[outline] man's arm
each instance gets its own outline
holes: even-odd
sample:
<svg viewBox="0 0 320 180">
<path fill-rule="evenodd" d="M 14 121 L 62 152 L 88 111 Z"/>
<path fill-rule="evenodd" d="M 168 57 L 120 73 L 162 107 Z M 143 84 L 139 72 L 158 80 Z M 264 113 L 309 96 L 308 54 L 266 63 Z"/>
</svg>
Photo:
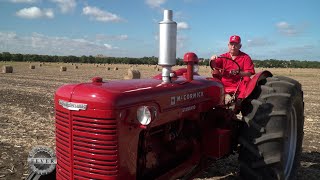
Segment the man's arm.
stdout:
<svg viewBox="0 0 320 180">
<path fill-rule="evenodd" d="M 253 61 L 252 61 L 250 56 L 247 55 L 247 56 L 244 62 L 244 67 L 242 72 L 240 72 L 241 77 L 242 76 L 246 76 L 250 77 L 251 75 L 255 74 L 255 71 Z"/>
<path fill-rule="evenodd" d="M 251 72 L 241 71 L 240 71 L 239 75 L 243 77 L 244 76 L 248 76 L 249 77 L 253 74 Z"/>
</svg>

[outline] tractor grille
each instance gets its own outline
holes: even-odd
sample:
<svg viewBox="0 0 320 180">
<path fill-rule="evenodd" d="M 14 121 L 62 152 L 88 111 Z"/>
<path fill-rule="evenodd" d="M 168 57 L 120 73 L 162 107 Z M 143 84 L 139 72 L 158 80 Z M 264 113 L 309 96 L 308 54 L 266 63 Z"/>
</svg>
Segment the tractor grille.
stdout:
<svg viewBox="0 0 320 180">
<path fill-rule="evenodd" d="M 57 166 L 57 179 L 115 179 L 118 174 L 118 151 L 117 128 L 117 124 L 115 119 L 87 117 L 76 115 L 76 112 L 70 112 L 74 114 L 69 114 L 69 112 L 64 112 L 56 110 L 56 140 Z"/>
</svg>

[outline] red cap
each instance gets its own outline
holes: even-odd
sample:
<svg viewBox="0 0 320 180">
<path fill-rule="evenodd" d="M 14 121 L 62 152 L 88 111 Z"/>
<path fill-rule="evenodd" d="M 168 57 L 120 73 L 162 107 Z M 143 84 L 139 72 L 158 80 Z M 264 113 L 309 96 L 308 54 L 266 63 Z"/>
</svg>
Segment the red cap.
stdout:
<svg viewBox="0 0 320 180">
<path fill-rule="evenodd" d="M 241 43 L 241 39 L 240 36 L 236 35 L 234 35 L 230 37 L 229 42 L 232 43 L 230 42 L 239 43 L 237 44 Z"/>
</svg>

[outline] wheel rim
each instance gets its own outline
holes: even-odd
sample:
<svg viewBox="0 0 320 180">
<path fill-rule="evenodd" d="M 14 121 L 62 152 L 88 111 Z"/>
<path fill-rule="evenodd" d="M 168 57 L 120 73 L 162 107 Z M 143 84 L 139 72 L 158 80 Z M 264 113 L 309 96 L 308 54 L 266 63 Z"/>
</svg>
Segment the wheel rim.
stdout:
<svg viewBox="0 0 320 180">
<path fill-rule="evenodd" d="M 294 161 L 296 151 L 297 135 L 297 118 L 296 111 L 294 107 L 291 107 L 291 111 L 289 119 L 287 123 L 287 131 L 286 135 L 287 135 L 284 146 L 285 150 L 284 153 L 285 151 L 285 164 L 284 162 L 285 167 L 284 176 L 285 174 L 285 179 L 288 180 L 290 176 Z"/>
</svg>

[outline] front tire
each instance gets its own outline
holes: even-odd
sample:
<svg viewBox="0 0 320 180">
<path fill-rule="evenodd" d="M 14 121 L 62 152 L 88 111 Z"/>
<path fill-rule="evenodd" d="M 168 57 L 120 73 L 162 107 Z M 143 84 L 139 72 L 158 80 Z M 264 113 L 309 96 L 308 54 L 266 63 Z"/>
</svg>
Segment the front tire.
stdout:
<svg viewBox="0 0 320 180">
<path fill-rule="evenodd" d="M 242 108 L 243 118 L 246 122 L 240 130 L 240 135 L 239 139 L 240 147 L 239 157 L 240 165 L 240 175 L 245 179 L 277 179 L 284 180 L 295 179 L 297 169 L 300 165 L 300 159 L 303 135 L 304 115 L 304 111 L 303 92 L 301 88 L 301 84 L 294 80 L 286 77 L 278 76 L 280 77 L 268 77 L 265 81 L 261 81 L 254 91 L 242 104 L 244 108 Z"/>
</svg>

